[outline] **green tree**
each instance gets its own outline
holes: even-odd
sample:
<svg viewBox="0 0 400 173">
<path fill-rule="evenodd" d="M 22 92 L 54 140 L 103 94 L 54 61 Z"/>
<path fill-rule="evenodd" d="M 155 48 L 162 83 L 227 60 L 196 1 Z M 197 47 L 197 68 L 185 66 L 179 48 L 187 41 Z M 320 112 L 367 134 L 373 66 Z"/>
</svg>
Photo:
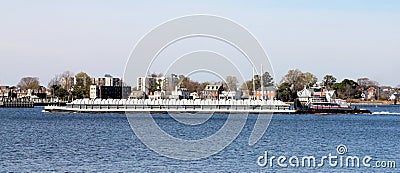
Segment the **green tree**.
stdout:
<svg viewBox="0 0 400 173">
<path fill-rule="evenodd" d="M 81 72 L 77 74 L 76 73 L 75 78 L 76 82 L 73 88 L 73 92 L 72 93 L 73 97 L 78 99 L 85 98 L 89 98 L 90 89 L 91 79 L 89 75 L 84 72 Z"/>
<path fill-rule="evenodd" d="M 249 90 L 250 94 L 250 95 L 254 95 L 254 90 L 257 90 L 261 88 L 261 83 L 265 87 L 273 86 L 274 84 L 273 79 L 269 73 L 267 72 L 265 72 L 262 76 L 258 75 L 255 75 L 254 74 L 253 79 L 246 81 L 241 85 L 240 89 L 243 90 Z"/>
<path fill-rule="evenodd" d="M 277 93 L 277 97 L 279 100 L 286 101 L 291 101 L 292 99 L 292 94 L 291 85 L 288 83 L 285 82 L 281 84 L 278 87 Z"/>
<path fill-rule="evenodd" d="M 261 89 L 261 76 L 259 75 L 254 75 L 253 79 L 254 81 L 255 90 L 259 89 L 260 87 Z"/>
<path fill-rule="evenodd" d="M 265 87 L 273 86 L 274 84 L 272 76 L 268 73 L 270 72 L 266 72 L 262 75 L 263 85 Z"/>
<path fill-rule="evenodd" d="M 255 95 L 254 94 L 253 92 L 261 87 L 261 83 L 260 79 L 261 79 L 259 75 L 254 75 L 253 79 L 251 80 L 246 81 L 242 84 L 241 89 L 242 90 L 249 90 L 249 94 L 251 95 Z"/>
<path fill-rule="evenodd" d="M 335 84 L 337 79 L 332 75 L 326 75 L 323 79 L 323 85 L 327 87 L 327 88 L 331 88 L 333 84 L 334 85 Z"/>
<path fill-rule="evenodd" d="M 161 84 L 162 80 L 160 78 L 158 81 L 150 82 L 149 93 L 150 95 L 150 93 L 154 93 L 156 91 L 160 91 L 161 89 Z"/>
<path fill-rule="evenodd" d="M 354 81 L 349 79 L 344 79 L 342 82 L 334 84 L 332 87 L 334 89 L 335 89 L 339 97 L 339 98 L 346 99 L 360 98 L 361 92 L 358 90 L 357 89 L 358 85 L 357 82 Z"/>
<path fill-rule="evenodd" d="M 242 90 L 249 90 L 251 95 L 252 95 L 253 87 L 253 80 L 251 80 L 243 82 L 240 88 Z"/>
<path fill-rule="evenodd" d="M 51 89 L 53 93 L 53 95 L 57 97 L 62 100 L 67 100 L 69 93 L 66 89 L 62 88 L 61 85 L 55 85 L 51 86 Z"/>
</svg>

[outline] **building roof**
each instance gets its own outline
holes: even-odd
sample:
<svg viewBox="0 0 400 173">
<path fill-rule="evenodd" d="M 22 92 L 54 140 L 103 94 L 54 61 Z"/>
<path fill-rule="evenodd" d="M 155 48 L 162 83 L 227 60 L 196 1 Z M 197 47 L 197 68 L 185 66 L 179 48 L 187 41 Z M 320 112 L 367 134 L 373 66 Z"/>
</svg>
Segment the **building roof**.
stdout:
<svg viewBox="0 0 400 173">
<path fill-rule="evenodd" d="M 263 91 L 261 90 L 268 91 L 275 91 L 276 89 L 277 88 L 271 86 L 269 87 L 265 87 L 257 89 L 257 91 Z"/>
<path fill-rule="evenodd" d="M 218 90 L 222 88 L 222 85 L 207 85 L 204 90 L 209 91 L 214 91 Z"/>
<path fill-rule="evenodd" d="M 297 92 L 298 97 L 302 98 L 306 98 L 311 97 L 311 91 L 307 89 L 306 90 L 306 86 L 303 90 Z"/>
</svg>

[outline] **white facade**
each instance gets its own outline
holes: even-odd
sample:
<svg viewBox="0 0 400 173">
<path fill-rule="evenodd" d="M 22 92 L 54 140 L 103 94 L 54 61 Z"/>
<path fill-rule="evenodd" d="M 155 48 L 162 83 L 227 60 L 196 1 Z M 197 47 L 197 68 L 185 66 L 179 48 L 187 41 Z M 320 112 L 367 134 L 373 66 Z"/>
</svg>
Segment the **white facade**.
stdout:
<svg viewBox="0 0 400 173">
<path fill-rule="evenodd" d="M 390 96 L 389 100 L 395 100 L 396 99 L 396 95 L 399 95 L 397 94 L 399 93 L 395 92 Z"/>
<path fill-rule="evenodd" d="M 136 88 L 138 91 L 142 91 L 148 94 L 149 88 L 156 83 L 159 84 L 159 90 L 166 90 L 167 81 L 165 77 L 138 77 L 137 80 L 136 84 Z"/>
<path fill-rule="evenodd" d="M 199 99 L 200 98 L 197 92 L 192 92 L 191 94 L 190 92 L 190 97 L 192 97 L 192 99 Z"/>
<path fill-rule="evenodd" d="M 90 98 L 93 99 L 97 98 L 98 96 L 98 90 L 96 85 L 90 85 Z"/>
<path fill-rule="evenodd" d="M 219 99 L 235 99 L 237 92 L 235 91 L 221 91 L 223 92 L 219 95 Z"/>
<path fill-rule="evenodd" d="M 299 98 L 300 101 L 303 102 L 307 102 L 308 100 L 312 95 L 311 91 L 309 90 L 305 87 L 304 88 L 304 89 L 300 91 L 297 92 L 297 94 Z"/>
<path fill-rule="evenodd" d="M 186 99 L 190 97 L 190 92 L 185 88 L 179 88 L 176 86 L 174 91 L 172 91 L 172 96 L 170 96 L 174 99 L 184 98 Z"/>
<path fill-rule="evenodd" d="M 138 77 L 137 80 L 137 84 L 136 82 L 137 86 L 137 90 L 142 91 L 146 93 L 148 93 L 149 82 L 149 78 L 147 77 Z"/>
<path fill-rule="evenodd" d="M 155 92 L 150 94 L 149 97 L 149 99 L 163 99 L 165 95 L 165 91 L 155 91 Z"/>
<path fill-rule="evenodd" d="M 122 86 L 122 79 L 120 78 L 115 78 L 111 76 L 105 76 L 107 77 L 93 78 L 92 79 L 92 83 L 93 85 L 102 86 Z"/>
<path fill-rule="evenodd" d="M 164 77 L 157 77 L 155 78 L 156 82 L 160 85 L 160 88 L 158 89 L 162 90 L 166 90 L 166 78 Z"/>
<path fill-rule="evenodd" d="M 113 86 L 113 78 L 111 77 L 105 77 L 105 86 Z"/>
</svg>

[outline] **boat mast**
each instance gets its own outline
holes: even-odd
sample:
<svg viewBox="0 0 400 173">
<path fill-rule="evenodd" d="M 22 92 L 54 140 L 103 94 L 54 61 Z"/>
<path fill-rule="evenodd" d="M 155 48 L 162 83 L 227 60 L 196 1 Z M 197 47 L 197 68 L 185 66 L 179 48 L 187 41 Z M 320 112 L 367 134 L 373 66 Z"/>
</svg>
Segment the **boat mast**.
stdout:
<svg viewBox="0 0 400 173">
<path fill-rule="evenodd" d="M 262 96 L 261 100 L 264 100 L 264 86 L 263 81 L 264 83 L 263 78 L 263 67 L 261 63 L 261 76 L 260 74 L 261 80 L 261 92 L 262 92 L 261 96 Z"/>
<path fill-rule="evenodd" d="M 253 98 L 255 101 L 256 95 L 255 82 L 255 75 L 254 66 L 253 69 Z"/>
</svg>

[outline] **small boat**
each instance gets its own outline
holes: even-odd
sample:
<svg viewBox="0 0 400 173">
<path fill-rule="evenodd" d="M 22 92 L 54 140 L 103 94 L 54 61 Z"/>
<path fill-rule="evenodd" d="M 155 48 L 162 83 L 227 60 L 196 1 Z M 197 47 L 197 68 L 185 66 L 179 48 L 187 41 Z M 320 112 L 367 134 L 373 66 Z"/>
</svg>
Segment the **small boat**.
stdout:
<svg viewBox="0 0 400 173">
<path fill-rule="evenodd" d="M 344 100 L 340 99 L 336 99 L 335 90 L 328 90 L 322 87 L 311 87 L 310 90 L 305 87 L 305 88 L 297 93 L 298 97 L 294 102 L 294 106 L 298 113 L 303 114 L 371 114 L 371 111 L 364 109 L 359 109 L 356 105 L 354 108 Z"/>
</svg>

